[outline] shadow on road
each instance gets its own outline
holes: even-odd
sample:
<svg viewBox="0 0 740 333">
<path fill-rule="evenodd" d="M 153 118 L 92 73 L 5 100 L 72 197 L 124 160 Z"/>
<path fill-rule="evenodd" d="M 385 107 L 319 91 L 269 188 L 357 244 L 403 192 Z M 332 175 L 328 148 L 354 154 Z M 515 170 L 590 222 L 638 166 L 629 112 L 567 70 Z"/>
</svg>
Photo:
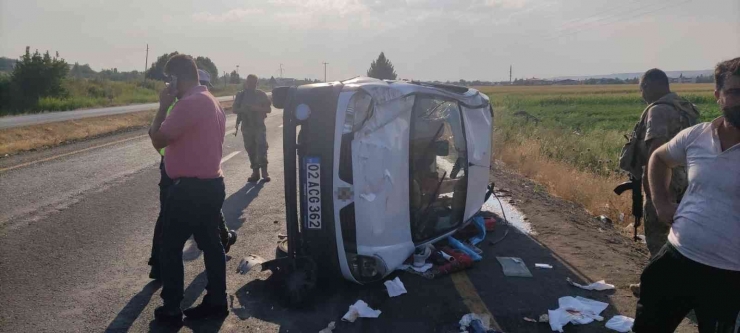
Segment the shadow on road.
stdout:
<svg viewBox="0 0 740 333">
<path fill-rule="evenodd" d="M 108 326 L 105 332 L 114 332 L 127 331 L 146 307 L 154 294 L 161 286 L 160 282 L 152 281 L 143 287 L 142 291 L 135 295 Z M 248 183 L 225 200 L 223 206 L 223 213 L 229 229 L 238 230 L 245 221 L 241 218 L 242 213 L 258 195 L 264 184 L 260 182 L 256 184 Z M 182 308 L 189 308 L 195 303 L 205 289 L 207 282 L 207 276 L 205 270 L 194 278 L 184 291 L 184 298 L 182 302 Z M 217 332 L 223 324 L 223 320 L 213 320 L 200 322 L 184 322 L 186 326 L 197 332 Z M 184 250 L 183 257 L 185 261 L 191 261 L 200 257 L 201 252 L 194 241 L 189 241 L 190 245 Z M 150 324 L 150 331 L 162 332 L 179 331 L 176 328 L 160 325 L 153 321 Z M 231 259 L 227 255 L 227 260 Z"/>
<path fill-rule="evenodd" d="M 505 332 L 551 332 L 549 325 L 545 323 L 532 323 L 524 321 L 524 317 L 536 318 L 558 307 L 558 298 L 565 296 L 581 296 L 611 304 L 602 314 L 607 320 L 618 313 L 608 296 L 614 291 L 587 291 L 569 285 L 566 281 L 568 277 L 581 284 L 593 281 L 564 260 L 550 249 L 512 227 L 504 241 L 495 245 L 490 244 L 503 235 L 505 226 L 493 233 L 480 245 L 484 253 L 484 259 L 465 272 L 475 288 L 477 295 L 466 295 L 458 292 L 450 275 L 431 280 L 404 272 L 393 273 L 387 280 L 399 275 L 409 293 L 399 297 L 389 298 L 382 282 L 363 286 L 345 282 L 334 282 L 320 287 L 314 300 L 310 305 L 300 309 L 293 309 L 283 306 L 270 278 L 252 280 L 236 292 L 237 301 L 231 300 L 232 314 L 243 320 L 254 318 L 279 325 L 281 332 L 315 332 L 324 328 L 332 321 L 336 322 L 336 332 L 459 332 L 458 323 L 461 317 L 470 312 L 468 305 L 479 297 Z M 382 312 L 378 319 L 359 319 L 354 323 L 342 322 L 341 318 L 347 311 L 349 306 L 360 299 Z M 521 258 L 533 274 L 533 278 L 508 277 L 504 275 L 496 256 L 511 256 Z M 603 323 L 595 322 L 589 325 L 571 326 L 567 330 L 575 332 L 608 332 Z M 541 270 L 534 267 L 535 263 L 549 263 L 555 268 L 548 270 Z M 623 314 L 632 317 L 632 313 Z"/>
<path fill-rule="evenodd" d="M 141 291 L 134 296 L 118 314 L 106 329 L 106 332 L 127 332 L 131 326 L 146 307 L 154 294 L 162 285 L 156 281 L 151 281 L 145 285 Z"/>
</svg>

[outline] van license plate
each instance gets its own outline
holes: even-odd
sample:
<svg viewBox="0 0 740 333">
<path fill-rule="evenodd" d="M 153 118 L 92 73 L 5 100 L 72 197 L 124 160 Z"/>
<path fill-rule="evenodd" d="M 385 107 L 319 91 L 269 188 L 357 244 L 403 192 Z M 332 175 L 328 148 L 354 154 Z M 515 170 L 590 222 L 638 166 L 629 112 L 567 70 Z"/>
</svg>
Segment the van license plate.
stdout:
<svg viewBox="0 0 740 333">
<path fill-rule="evenodd" d="M 320 170 L 320 160 L 316 157 L 308 157 L 306 160 L 306 181 L 307 219 L 307 229 L 321 229 L 322 225 L 321 214 L 321 193 Z"/>
</svg>

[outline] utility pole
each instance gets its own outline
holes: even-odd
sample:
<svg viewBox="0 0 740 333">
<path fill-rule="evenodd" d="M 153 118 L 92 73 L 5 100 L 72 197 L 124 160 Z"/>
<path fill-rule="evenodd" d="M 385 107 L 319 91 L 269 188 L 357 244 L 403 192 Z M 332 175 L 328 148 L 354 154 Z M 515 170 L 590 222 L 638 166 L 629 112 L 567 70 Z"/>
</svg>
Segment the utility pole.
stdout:
<svg viewBox="0 0 740 333">
<path fill-rule="evenodd" d="M 279 68 L 280 76 L 281 82 L 283 78 L 283 64 L 281 63 Z"/>
<path fill-rule="evenodd" d="M 510 65 L 510 84 L 512 84 L 512 65 Z"/>
<path fill-rule="evenodd" d="M 148 44 L 147 42 L 146 52 L 146 56 L 144 72 L 144 82 L 146 82 L 146 73 L 148 66 L 148 53 L 149 49 Z"/>
<path fill-rule="evenodd" d="M 239 67 L 241 66 L 237 65 L 236 66 L 236 70 L 237 76 L 239 73 Z"/>
<path fill-rule="evenodd" d="M 326 72 L 327 65 L 330 63 L 324 62 L 323 61 L 324 69 L 324 82 L 327 82 L 327 74 L 326 76 L 327 70 Z"/>
</svg>

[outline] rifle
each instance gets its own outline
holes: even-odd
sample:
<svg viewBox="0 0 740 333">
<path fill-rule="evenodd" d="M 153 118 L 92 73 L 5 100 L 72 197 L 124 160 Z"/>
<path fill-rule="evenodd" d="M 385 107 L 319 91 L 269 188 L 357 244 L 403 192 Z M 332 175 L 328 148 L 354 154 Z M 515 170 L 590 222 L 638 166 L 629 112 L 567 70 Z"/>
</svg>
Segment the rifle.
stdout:
<svg viewBox="0 0 740 333">
<path fill-rule="evenodd" d="M 635 219 L 634 228 L 634 234 L 633 239 L 637 242 L 639 240 L 637 236 L 637 229 L 641 224 L 641 220 L 643 217 L 643 203 L 642 184 L 642 180 L 630 175 L 630 180 L 617 186 L 614 191 L 617 195 L 621 195 L 624 191 L 628 190 L 632 190 L 632 213 Z"/>
</svg>

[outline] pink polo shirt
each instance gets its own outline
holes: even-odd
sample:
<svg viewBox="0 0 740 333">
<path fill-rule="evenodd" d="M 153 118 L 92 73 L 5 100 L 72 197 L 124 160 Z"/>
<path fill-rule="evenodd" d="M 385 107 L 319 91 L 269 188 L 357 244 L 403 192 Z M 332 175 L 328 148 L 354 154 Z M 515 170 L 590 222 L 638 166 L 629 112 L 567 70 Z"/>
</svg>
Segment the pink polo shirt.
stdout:
<svg viewBox="0 0 740 333">
<path fill-rule="evenodd" d="M 167 139 L 168 144 L 166 148 L 165 161 L 165 166 L 168 176 L 173 179 L 186 177 L 190 178 L 209 179 L 222 177 L 222 172 L 220 164 L 225 133 L 225 115 L 219 103 L 204 86 L 195 86 L 182 96 L 175 105 L 170 114 L 161 125 L 160 131 Z"/>
</svg>

